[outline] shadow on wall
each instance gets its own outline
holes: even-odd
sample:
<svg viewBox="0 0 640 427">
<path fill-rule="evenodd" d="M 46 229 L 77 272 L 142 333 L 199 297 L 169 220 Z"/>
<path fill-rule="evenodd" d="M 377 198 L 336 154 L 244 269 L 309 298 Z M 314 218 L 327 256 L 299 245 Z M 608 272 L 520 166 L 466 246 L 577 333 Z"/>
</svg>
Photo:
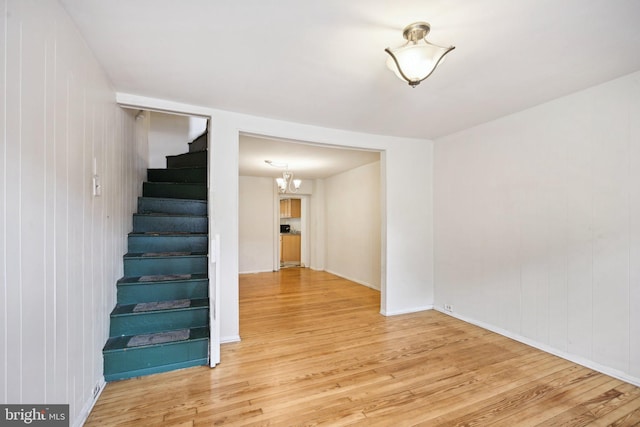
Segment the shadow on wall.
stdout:
<svg viewBox="0 0 640 427">
<path fill-rule="evenodd" d="M 150 112 L 149 133 L 149 168 L 162 168 L 166 167 L 166 161 L 165 157 L 169 155 L 177 155 L 183 153 L 187 147 L 187 143 L 191 141 L 204 132 L 207 126 L 207 122 L 206 118 L 156 112 Z"/>
</svg>

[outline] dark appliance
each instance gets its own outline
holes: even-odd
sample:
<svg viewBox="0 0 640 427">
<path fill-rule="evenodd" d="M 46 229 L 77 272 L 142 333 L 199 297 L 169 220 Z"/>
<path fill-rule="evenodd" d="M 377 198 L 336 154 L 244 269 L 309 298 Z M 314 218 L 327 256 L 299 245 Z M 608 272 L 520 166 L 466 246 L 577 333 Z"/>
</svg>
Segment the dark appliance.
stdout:
<svg viewBox="0 0 640 427">
<path fill-rule="evenodd" d="M 290 225 L 285 224 L 281 224 L 280 227 L 280 233 L 290 233 Z"/>
</svg>

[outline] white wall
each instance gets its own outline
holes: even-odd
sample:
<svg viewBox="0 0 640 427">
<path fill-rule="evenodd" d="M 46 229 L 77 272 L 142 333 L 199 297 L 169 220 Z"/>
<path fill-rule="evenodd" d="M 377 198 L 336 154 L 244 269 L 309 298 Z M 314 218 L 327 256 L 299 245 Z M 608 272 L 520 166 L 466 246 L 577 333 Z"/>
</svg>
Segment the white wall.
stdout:
<svg viewBox="0 0 640 427">
<path fill-rule="evenodd" d="M 239 136 L 241 132 L 316 143 L 377 150 L 381 150 L 381 195 L 382 251 L 385 255 L 381 263 L 382 276 L 381 289 L 381 312 L 388 315 L 427 309 L 433 307 L 433 234 L 432 189 L 433 145 L 432 141 L 375 135 L 324 128 L 223 111 L 165 100 L 120 93 L 116 97 L 120 104 L 138 108 L 177 111 L 211 117 L 210 148 L 210 186 L 209 193 L 213 224 L 211 232 L 220 234 L 220 254 L 221 342 L 239 339 L 238 259 L 239 255 L 238 221 L 239 215 L 239 178 L 238 174 Z M 312 224 L 311 237 L 321 230 Z M 311 254 L 312 264 L 320 259 L 316 254 Z"/>
<path fill-rule="evenodd" d="M 275 223 L 275 206 L 274 183 L 273 178 L 259 177 L 239 176 L 239 273 L 248 273 L 273 271 L 274 253 L 274 239 L 277 238 Z"/>
<path fill-rule="evenodd" d="M 173 114 L 151 111 L 149 123 L 149 168 L 166 168 L 166 156 L 183 154 L 187 152 L 189 147 L 188 143 L 192 141 L 199 136 L 206 130 L 207 120 L 201 117 L 188 116 L 179 114 Z"/>
<path fill-rule="evenodd" d="M 206 118 L 189 116 L 189 129 L 187 141 L 191 142 L 207 130 L 207 122 Z"/>
<path fill-rule="evenodd" d="M 251 273 L 273 271 L 275 266 L 279 264 L 279 253 L 277 253 L 276 245 L 279 241 L 279 223 L 291 223 L 291 219 L 281 220 L 279 216 L 279 195 L 276 191 L 274 178 L 243 176 L 239 177 L 239 273 Z M 313 181 L 303 180 L 299 192 L 295 194 L 300 198 L 312 197 Z M 308 244 L 308 239 L 305 231 L 303 235 L 304 243 Z M 300 230 L 303 226 L 298 219 L 296 227 Z M 302 205 L 304 210 L 305 203 L 304 199 Z"/>
<path fill-rule="evenodd" d="M 309 208 L 309 240 L 314 243 L 309 246 L 309 266 L 311 269 L 325 271 L 326 241 L 326 235 L 325 226 L 326 222 L 325 207 L 325 198 L 324 179 L 317 179 L 313 181 L 313 197 L 310 201 Z"/>
<path fill-rule="evenodd" d="M 70 403 L 71 423 L 79 425 L 93 401 L 92 388 L 104 382 L 101 350 L 108 336 L 109 314 L 115 303 L 115 282 L 122 274 L 122 257 L 126 248 L 126 235 L 131 229 L 131 219 L 146 164 L 145 135 L 139 134 L 141 146 L 136 147 L 136 135 L 145 125 L 136 123 L 134 115 L 115 106 L 115 93 L 62 7 L 54 0 L 0 1 L 0 100 L 0 235 L 0 403 Z M 93 197 L 91 183 L 93 158 L 102 181 L 102 197 Z"/>
<path fill-rule="evenodd" d="M 340 276 L 376 289 L 380 289 L 381 262 L 380 177 L 380 162 L 374 162 L 325 179 L 326 245 L 326 270 Z"/>
<path fill-rule="evenodd" d="M 149 137 L 149 168 L 166 168 L 166 156 L 182 154 L 188 152 L 188 143 L 191 141 L 190 136 L 190 116 L 171 114 L 151 111 L 150 114 Z"/>
<path fill-rule="evenodd" d="M 323 180 L 303 181 L 307 184 L 297 196 L 304 199 L 309 195 L 311 207 L 318 205 L 316 209 L 310 208 L 303 213 L 309 216 L 309 230 L 303 230 L 303 240 L 309 247 L 303 249 L 314 254 L 322 251 L 322 266 L 318 265 L 317 258 L 309 264 L 312 268 L 325 270 L 376 289 L 380 289 L 381 264 L 380 175 L 380 161 Z M 274 248 L 278 238 L 277 217 L 279 206 L 275 204 L 274 178 L 239 176 L 239 273 L 250 273 L 272 271 L 277 254 Z M 280 223 L 294 223 L 299 231 L 303 228 L 300 220 L 284 219 Z M 321 191 L 312 191 L 312 187 L 319 185 Z"/>
<path fill-rule="evenodd" d="M 221 289 L 222 307 L 222 333 L 223 341 L 239 337 L 238 284 L 238 240 L 237 236 L 238 200 L 238 160 L 239 132 L 249 133 L 333 145 L 381 150 L 381 166 L 384 178 L 381 182 L 382 213 L 381 218 L 383 228 L 381 238 L 382 250 L 385 255 L 382 261 L 381 312 L 388 315 L 432 308 L 433 288 L 432 263 L 433 257 L 432 214 L 432 154 L 433 145 L 430 141 L 372 135 L 317 127 L 215 110 L 211 110 L 212 190 L 211 197 L 216 213 L 216 232 L 221 232 L 222 282 L 226 285 Z M 155 105 L 173 108 L 193 108 L 170 102 L 126 95 L 121 95 L 122 102 Z M 420 186 L 421 192 L 414 194 L 415 186 Z"/>
<path fill-rule="evenodd" d="M 438 140 L 435 145 L 435 229 L 436 305 L 452 304 L 455 314 L 638 383 L 640 376 L 640 72 Z"/>
</svg>

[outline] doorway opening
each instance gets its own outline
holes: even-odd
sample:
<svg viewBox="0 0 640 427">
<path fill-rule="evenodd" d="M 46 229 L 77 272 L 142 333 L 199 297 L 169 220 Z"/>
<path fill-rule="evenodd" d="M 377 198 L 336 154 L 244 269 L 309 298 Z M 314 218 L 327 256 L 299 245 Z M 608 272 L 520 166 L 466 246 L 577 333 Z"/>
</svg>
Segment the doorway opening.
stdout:
<svg viewBox="0 0 640 427">
<path fill-rule="evenodd" d="M 329 272 L 377 290 L 381 290 L 382 233 L 381 172 L 379 151 L 314 144 L 304 141 L 292 141 L 252 134 L 239 133 L 239 274 L 272 271 L 290 267 L 302 267 Z M 292 172 L 302 182 L 296 191 L 281 191 L 275 180 L 282 176 L 282 169 Z M 270 163 L 281 165 L 283 169 L 274 168 Z"/>
<path fill-rule="evenodd" d="M 279 225 L 277 230 L 279 233 L 279 243 L 278 247 L 279 257 L 279 268 L 305 267 L 310 265 L 308 248 L 309 244 L 309 227 L 308 223 L 309 211 L 309 197 L 306 195 L 280 195 L 278 204 L 279 208 Z"/>
</svg>

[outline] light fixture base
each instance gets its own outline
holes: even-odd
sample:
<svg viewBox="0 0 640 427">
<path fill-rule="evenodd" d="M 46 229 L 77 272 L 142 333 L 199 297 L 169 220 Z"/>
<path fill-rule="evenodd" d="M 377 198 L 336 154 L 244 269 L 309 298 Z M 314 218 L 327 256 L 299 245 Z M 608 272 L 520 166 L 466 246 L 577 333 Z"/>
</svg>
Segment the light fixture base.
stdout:
<svg viewBox="0 0 640 427">
<path fill-rule="evenodd" d="M 403 31 L 403 36 L 406 40 L 414 42 L 414 43 L 426 37 L 430 31 L 430 24 L 426 22 L 415 22 L 405 27 Z"/>
</svg>

